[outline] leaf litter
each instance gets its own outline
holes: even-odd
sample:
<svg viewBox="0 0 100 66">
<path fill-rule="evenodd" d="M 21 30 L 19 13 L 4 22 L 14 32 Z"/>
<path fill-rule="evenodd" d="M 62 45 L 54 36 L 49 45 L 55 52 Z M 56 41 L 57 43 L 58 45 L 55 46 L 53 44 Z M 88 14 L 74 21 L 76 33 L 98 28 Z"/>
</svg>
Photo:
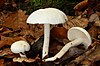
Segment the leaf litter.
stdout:
<svg viewBox="0 0 100 66">
<path fill-rule="evenodd" d="M 57 59 L 57 61 L 51 62 L 42 62 L 41 59 L 41 55 L 43 40 L 43 25 L 38 24 L 32 25 L 27 24 L 26 21 L 26 20 L 28 16 L 25 11 L 21 10 L 18 10 L 14 12 L 9 12 L 6 14 L 3 13 L 3 11 L 0 15 L 0 66 L 10 65 L 10 66 L 18 64 L 19 65 L 23 66 L 27 65 L 32 66 L 30 65 L 38 66 L 42 66 L 40 65 L 47 66 L 45 65 L 52 66 L 50 65 L 55 66 L 57 65 L 62 66 L 67 66 L 86 65 L 90 66 L 90 65 L 94 66 L 92 65 L 96 66 L 96 62 L 100 63 L 100 36 L 100 21 L 96 21 L 93 25 L 89 30 L 87 30 L 90 34 L 92 38 L 92 42 L 93 41 L 91 45 L 88 49 L 89 50 L 84 50 L 82 46 L 74 47 L 69 49 L 69 50 L 61 59 Z M 89 23 L 89 19 L 88 18 L 84 18 L 82 13 L 82 15 L 78 17 L 76 16 L 68 16 L 69 21 L 64 24 L 63 25 L 59 27 L 59 26 L 54 27 L 51 29 L 50 42 L 50 53 L 49 51 L 50 56 L 52 56 L 59 52 L 59 51 L 65 44 L 69 42 L 69 40 L 67 38 L 67 30 L 71 28 L 72 27 L 78 26 L 84 28 L 86 28 L 87 27 Z M 20 54 L 15 54 L 11 52 L 10 47 L 13 42 L 17 41 L 20 40 L 26 40 L 31 46 L 31 50 L 29 52 L 25 52 L 28 58 L 22 58 L 18 55 Z M 87 1 L 89 0 L 85 0 L 73 8 L 77 11 L 81 11 L 82 8 L 87 7 L 90 2 Z M 83 6 L 84 2 L 86 4 Z M 94 17 L 95 16 L 91 17 L 94 18 Z M 97 8 L 96 6 L 95 8 Z"/>
</svg>

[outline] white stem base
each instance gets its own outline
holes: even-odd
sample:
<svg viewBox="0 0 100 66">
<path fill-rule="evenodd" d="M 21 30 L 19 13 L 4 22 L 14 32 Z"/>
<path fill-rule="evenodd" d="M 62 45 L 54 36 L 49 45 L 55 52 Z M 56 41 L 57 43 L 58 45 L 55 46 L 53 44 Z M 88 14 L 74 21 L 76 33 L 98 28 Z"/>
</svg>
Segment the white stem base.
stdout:
<svg viewBox="0 0 100 66">
<path fill-rule="evenodd" d="M 58 57 L 58 59 L 62 57 L 68 50 L 70 48 L 74 46 L 77 46 L 82 43 L 82 39 L 78 38 L 80 39 L 76 39 L 71 42 L 67 43 L 60 51 L 61 52 L 59 52 L 53 57 L 42 60 L 46 62 L 49 61 L 53 61 L 57 59 Z"/>
<path fill-rule="evenodd" d="M 50 25 L 48 24 L 44 24 L 44 41 L 42 54 L 42 58 L 43 60 L 45 56 L 46 57 L 48 54 L 49 48 L 49 44 L 50 32 Z"/>
</svg>

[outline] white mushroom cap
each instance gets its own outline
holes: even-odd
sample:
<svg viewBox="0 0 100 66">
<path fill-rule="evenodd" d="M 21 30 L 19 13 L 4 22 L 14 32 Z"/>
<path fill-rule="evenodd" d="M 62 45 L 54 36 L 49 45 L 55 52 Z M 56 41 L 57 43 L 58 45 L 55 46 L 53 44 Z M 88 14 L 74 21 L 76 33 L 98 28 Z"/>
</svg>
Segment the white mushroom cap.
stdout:
<svg viewBox="0 0 100 66">
<path fill-rule="evenodd" d="M 66 14 L 65 16 L 64 12 L 60 11 L 59 9 L 53 8 L 46 8 L 44 9 L 40 9 L 35 11 L 31 14 L 30 15 L 27 20 L 27 23 L 34 24 L 57 24 L 66 22 L 68 20 Z"/>
<path fill-rule="evenodd" d="M 24 53 L 25 51 L 29 51 L 30 49 L 30 45 L 25 41 L 22 40 L 14 42 L 11 46 L 11 51 L 14 53 L 20 53 L 20 52 Z"/>
<path fill-rule="evenodd" d="M 91 38 L 88 32 L 85 30 L 79 27 L 72 27 L 72 28 L 68 30 L 68 39 L 72 41 L 79 38 L 82 39 L 82 44 L 84 44 L 84 47 L 87 49 L 90 44 L 92 43 Z"/>
</svg>

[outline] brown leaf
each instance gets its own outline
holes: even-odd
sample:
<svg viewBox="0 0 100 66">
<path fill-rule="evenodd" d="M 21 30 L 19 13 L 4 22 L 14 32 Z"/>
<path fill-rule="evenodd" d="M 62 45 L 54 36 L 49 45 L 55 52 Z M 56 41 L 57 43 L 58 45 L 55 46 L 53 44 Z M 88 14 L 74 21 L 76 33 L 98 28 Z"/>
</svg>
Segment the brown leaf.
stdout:
<svg viewBox="0 0 100 66">
<path fill-rule="evenodd" d="M 92 27 L 91 27 L 88 31 L 92 38 L 96 38 L 98 34 L 98 32 L 100 29 L 95 26 L 94 26 Z"/>
<path fill-rule="evenodd" d="M 4 59 L 0 59 L 0 66 L 4 66 Z"/>
<path fill-rule="evenodd" d="M 8 37 L 6 38 L 5 36 L 5 39 L 0 41 L 0 48 L 6 45 L 10 45 L 14 42 L 20 40 L 26 40 L 22 37 L 9 38 Z"/>
<path fill-rule="evenodd" d="M 98 43 L 97 42 L 96 47 L 95 51 L 94 51 L 88 56 L 91 60 L 92 62 L 99 61 L 100 59 L 100 44 Z"/>
<path fill-rule="evenodd" d="M 65 39 L 67 39 L 67 30 L 63 27 L 55 27 L 51 29 L 51 34 L 52 38 Z"/>
<path fill-rule="evenodd" d="M 67 30 L 71 28 L 72 27 L 80 27 L 84 28 L 88 25 L 88 21 L 89 22 L 87 18 L 74 18 L 74 19 L 67 21 L 69 22 L 64 23 L 64 26 Z"/>
<path fill-rule="evenodd" d="M 92 62 L 93 63 L 100 60 L 100 44 L 98 43 L 97 42 L 95 50 L 91 53 L 88 55 L 87 54 L 85 60 L 82 61 L 81 64 L 90 66 L 91 64 L 92 66 Z M 99 40 L 99 42 L 100 42 L 100 41 Z"/>
<path fill-rule="evenodd" d="M 91 16 L 89 18 L 89 22 L 94 22 L 99 20 L 99 18 L 98 14 L 94 13 L 95 14 L 91 14 Z"/>
<path fill-rule="evenodd" d="M 5 18 L 5 16 L 2 20 L 5 22 L 1 25 L 3 26 L 7 26 L 5 27 L 12 28 L 13 30 L 17 30 L 21 28 L 22 29 L 29 29 L 28 25 L 26 24 L 26 20 L 28 16 L 29 15 L 25 15 L 25 12 L 21 10 L 18 10 L 17 12 L 9 14 L 9 16 Z"/>
<path fill-rule="evenodd" d="M 73 63 L 77 64 L 81 64 L 85 66 L 85 65 L 89 66 L 93 63 L 100 60 L 100 41 L 99 40 L 95 40 L 94 43 L 91 44 L 92 47 L 89 49 L 84 53 L 78 57 L 74 60 L 69 63 L 69 65 L 73 64 Z"/>
<path fill-rule="evenodd" d="M 17 57 L 19 58 L 13 58 L 13 62 L 24 62 L 22 61 L 29 62 L 34 62 L 36 60 L 34 59 L 21 57 Z"/>
<path fill-rule="evenodd" d="M 39 55 L 36 55 L 38 56 L 34 59 L 30 58 L 19 57 L 17 58 L 13 58 L 13 62 L 24 62 L 22 61 L 30 63 L 31 62 L 35 62 L 36 60 L 40 60 Z"/>
<path fill-rule="evenodd" d="M 0 51 L 0 57 L 7 55 L 12 55 L 13 54 L 10 49 L 11 48 L 6 48 Z"/>
<path fill-rule="evenodd" d="M 57 42 L 59 41 L 52 40 L 51 42 L 50 40 L 50 52 L 51 54 L 50 55 L 54 54 L 52 55 L 54 55 L 61 50 L 61 48 L 65 45 L 61 42 Z"/>
<path fill-rule="evenodd" d="M 100 20 L 98 21 L 96 21 L 94 25 L 97 26 L 99 26 L 100 28 Z"/>
<path fill-rule="evenodd" d="M 30 25 L 30 31 L 33 31 L 34 32 L 33 36 L 34 34 L 34 38 L 38 38 L 43 35 L 44 31 L 43 27 L 44 29 L 44 25 L 42 24 L 32 24 L 34 25 Z"/>
<path fill-rule="evenodd" d="M 0 7 L 4 7 L 3 6 L 5 2 L 5 0 L 0 0 Z"/>
<path fill-rule="evenodd" d="M 95 46 L 93 47 L 89 50 L 87 51 L 83 54 L 78 57 L 69 63 L 69 65 L 73 63 L 79 64 L 80 62 L 85 61 L 83 60 L 87 57 L 85 56 L 89 56 L 95 49 Z M 95 44 L 96 44 L 96 42 L 92 43 Z"/>
<path fill-rule="evenodd" d="M 82 8 L 87 7 L 88 3 L 88 0 L 85 0 L 81 2 L 76 5 L 73 9 L 76 10 L 81 10 Z"/>
<path fill-rule="evenodd" d="M 96 11 L 100 12 L 100 0 L 98 3 L 94 8 Z"/>
<path fill-rule="evenodd" d="M 91 61 L 87 60 L 85 60 L 80 63 L 85 66 L 85 65 L 90 66 L 92 64 Z"/>
</svg>

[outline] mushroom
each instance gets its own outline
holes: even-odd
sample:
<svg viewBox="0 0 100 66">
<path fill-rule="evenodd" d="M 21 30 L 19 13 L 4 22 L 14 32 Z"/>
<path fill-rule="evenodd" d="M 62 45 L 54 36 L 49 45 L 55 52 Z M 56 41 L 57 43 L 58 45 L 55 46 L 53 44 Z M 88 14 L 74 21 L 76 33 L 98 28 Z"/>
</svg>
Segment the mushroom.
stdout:
<svg viewBox="0 0 100 66">
<path fill-rule="evenodd" d="M 66 14 L 65 16 L 64 12 L 60 11 L 59 9 L 53 8 L 47 8 L 43 9 L 40 9 L 35 11 L 31 14 L 30 15 L 27 20 L 27 23 L 34 24 L 44 24 L 44 41 L 42 55 L 42 59 L 47 56 L 48 56 L 48 53 L 49 49 L 48 51 L 49 46 L 49 42 L 50 32 L 50 24 L 60 24 L 66 22 L 68 20 Z"/>
<path fill-rule="evenodd" d="M 10 48 L 13 53 L 19 53 L 21 57 L 26 57 L 25 52 L 25 51 L 29 51 L 30 50 L 30 46 L 26 41 L 22 40 L 14 42 L 11 46 L 11 48 Z"/>
<path fill-rule="evenodd" d="M 92 41 L 90 36 L 88 32 L 84 29 L 79 27 L 73 27 L 69 29 L 68 32 L 68 39 L 72 42 L 67 43 L 60 51 L 61 52 L 58 52 L 55 56 L 50 58 L 44 59 L 45 62 L 49 61 L 53 61 L 60 58 L 67 52 L 69 48 L 80 45 L 81 44 L 83 44 L 85 49 L 89 49 L 88 48 Z"/>
</svg>

